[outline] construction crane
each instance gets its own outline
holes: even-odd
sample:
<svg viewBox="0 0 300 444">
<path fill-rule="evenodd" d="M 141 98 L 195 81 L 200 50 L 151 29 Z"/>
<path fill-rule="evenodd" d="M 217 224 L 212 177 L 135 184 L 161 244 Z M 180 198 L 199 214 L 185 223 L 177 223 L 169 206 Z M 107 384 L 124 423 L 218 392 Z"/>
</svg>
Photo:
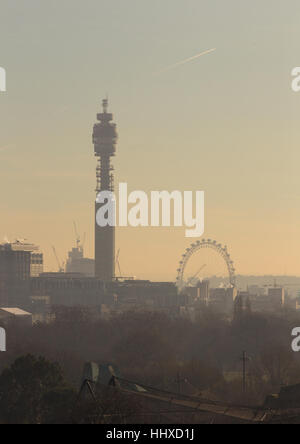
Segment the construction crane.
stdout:
<svg viewBox="0 0 300 444">
<path fill-rule="evenodd" d="M 83 249 L 85 244 L 86 238 L 86 231 L 83 236 L 83 239 L 81 245 L 82 249 Z"/>
<path fill-rule="evenodd" d="M 72 223 L 74 224 L 74 228 L 76 239 L 76 243 L 77 249 L 83 251 L 84 246 L 86 238 L 86 233 L 84 233 L 83 240 L 82 240 L 80 235 L 79 234 L 77 229 L 77 225 L 75 221 Z"/>
<path fill-rule="evenodd" d="M 76 244 L 78 249 L 80 248 L 81 238 L 79 234 L 78 233 L 76 222 L 74 220 L 73 225 L 74 223 L 74 228 L 76 239 Z"/>
<path fill-rule="evenodd" d="M 116 263 L 119 271 L 119 277 L 122 278 L 122 274 L 119 260 L 120 252 L 120 248 L 117 253 L 116 259 Z"/>
<path fill-rule="evenodd" d="M 61 263 L 58 257 L 56 250 L 54 246 L 52 246 L 53 252 L 56 259 L 58 265 L 59 273 L 64 273 L 64 264 L 61 264 Z"/>
<path fill-rule="evenodd" d="M 186 284 L 186 286 L 189 286 L 193 281 L 193 280 L 197 278 L 197 277 L 200 273 L 207 265 L 208 264 L 205 264 L 201 266 L 201 267 L 194 276 L 189 279 L 188 280 Z"/>
</svg>

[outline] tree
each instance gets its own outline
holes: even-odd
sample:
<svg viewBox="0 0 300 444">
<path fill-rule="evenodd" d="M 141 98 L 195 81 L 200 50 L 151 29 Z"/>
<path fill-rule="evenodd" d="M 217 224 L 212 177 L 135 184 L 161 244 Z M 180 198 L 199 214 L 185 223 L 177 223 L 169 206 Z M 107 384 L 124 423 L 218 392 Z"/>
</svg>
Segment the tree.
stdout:
<svg viewBox="0 0 300 444">
<path fill-rule="evenodd" d="M 0 416 L 3 422 L 10 424 L 38 424 L 50 422 L 59 422 L 62 409 L 65 413 L 68 409 L 66 405 L 66 398 L 71 409 L 71 403 L 74 397 L 73 391 L 67 387 L 61 370 L 58 364 L 50 362 L 41 357 L 35 357 L 30 355 L 18 358 L 8 369 L 4 370 L 0 377 Z"/>
<path fill-rule="evenodd" d="M 289 384 L 289 375 L 292 368 L 294 364 L 294 355 L 292 351 L 282 346 L 273 346 L 265 349 L 261 356 L 261 362 L 264 370 L 267 374 L 271 383 L 272 387 L 280 388 L 281 385 Z"/>
</svg>

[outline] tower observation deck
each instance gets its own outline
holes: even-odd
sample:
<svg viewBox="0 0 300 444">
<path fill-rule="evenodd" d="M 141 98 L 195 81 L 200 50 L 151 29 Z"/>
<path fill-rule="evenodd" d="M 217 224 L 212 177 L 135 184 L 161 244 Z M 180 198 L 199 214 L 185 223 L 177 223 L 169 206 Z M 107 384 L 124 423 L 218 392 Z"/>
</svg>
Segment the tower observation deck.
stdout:
<svg viewBox="0 0 300 444">
<path fill-rule="evenodd" d="M 95 155 L 98 159 L 96 175 L 97 179 L 96 194 L 102 191 L 114 191 L 114 180 L 113 167 L 111 163 L 111 158 L 115 156 L 117 140 L 118 140 L 116 125 L 113 121 L 113 115 L 108 112 L 108 101 L 106 98 L 103 102 L 103 112 L 97 115 L 98 123 L 94 124 L 93 135 L 93 140 Z M 98 227 L 95 216 L 95 276 L 104 281 L 111 281 L 115 274 L 115 227 Z M 96 202 L 95 207 L 96 214 L 101 205 Z"/>
</svg>

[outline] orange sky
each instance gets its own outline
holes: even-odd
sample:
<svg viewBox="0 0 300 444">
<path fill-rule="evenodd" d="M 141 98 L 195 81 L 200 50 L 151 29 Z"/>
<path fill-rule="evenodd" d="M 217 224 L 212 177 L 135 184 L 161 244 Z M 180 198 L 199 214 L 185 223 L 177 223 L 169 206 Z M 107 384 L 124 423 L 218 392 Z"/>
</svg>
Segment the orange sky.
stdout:
<svg viewBox="0 0 300 444">
<path fill-rule="evenodd" d="M 46 3 L 30 0 L 25 3 L 3 0 L 0 19 L 0 65 L 7 69 L 8 91 L 0 94 L 0 160 L 1 214 L 0 237 L 25 238 L 40 245 L 45 253 L 47 269 L 56 270 L 57 266 L 51 248 L 54 244 L 62 260 L 75 242 L 73 219 L 81 231 L 87 233 L 86 254 L 93 256 L 93 207 L 96 163 L 91 140 L 92 128 L 102 99 L 108 90 L 120 138 L 115 159 L 116 181 L 128 182 L 130 190 L 204 190 L 206 194 L 206 236 L 228 245 L 238 272 L 246 274 L 299 274 L 299 188 L 300 139 L 299 118 L 300 94 L 293 93 L 290 88 L 292 67 L 300 65 L 298 42 L 300 38 L 298 4 L 295 0 L 275 6 L 273 1 L 243 3 L 233 0 L 227 2 L 190 0 L 188 4 L 179 0 L 143 2 L 133 0 L 108 2 L 67 0 Z M 121 249 L 121 265 L 124 273 L 142 278 L 174 280 L 180 256 L 191 240 L 185 238 L 183 229 L 129 229 L 117 229 L 117 247 Z M 218 48 L 215 52 L 157 76 L 152 74 L 210 48 Z"/>
</svg>

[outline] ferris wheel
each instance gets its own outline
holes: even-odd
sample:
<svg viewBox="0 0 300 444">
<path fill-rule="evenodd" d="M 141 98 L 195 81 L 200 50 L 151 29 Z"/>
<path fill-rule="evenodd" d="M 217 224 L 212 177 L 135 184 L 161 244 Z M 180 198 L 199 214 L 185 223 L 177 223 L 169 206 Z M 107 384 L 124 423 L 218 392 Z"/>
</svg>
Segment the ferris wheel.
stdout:
<svg viewBox="0 0 300 444">
<path fill-rule="evenodd" d="M 181 290 L 186 286 L 185 275 L 185 270 L 189 261 L 193 255 L 197 252 L 202 249 L 211 249 L 215 251 L 224 261 L 226 265 L 228 271 L 229 283 L 231 287 L 236 287 L 236 278 L 234 264 L 227 249 L 227 246 L 224 246 L 215 240 L 207 239 L 203 239 L 203 240 L 192 243 L 190 247 L 186 249 L 185 253 L 183 254 L 181 259 L 179 263 L 179 267 L 177 270 L 177 276 L 176 281 L 177 287 Z"/>
</svg>

